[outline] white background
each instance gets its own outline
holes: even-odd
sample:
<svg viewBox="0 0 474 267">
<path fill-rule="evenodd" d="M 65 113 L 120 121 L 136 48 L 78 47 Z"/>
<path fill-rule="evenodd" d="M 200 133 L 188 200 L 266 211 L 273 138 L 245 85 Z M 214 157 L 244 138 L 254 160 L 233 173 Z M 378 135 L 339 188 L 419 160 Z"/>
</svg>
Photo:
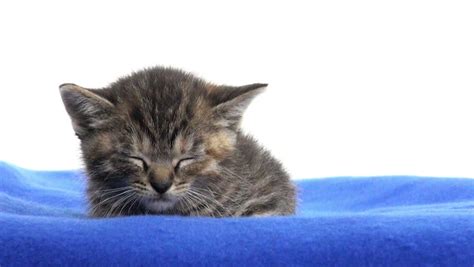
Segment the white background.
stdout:
<svg viewBox="0 0 474 267">
<path fill-rule="evenodd" d="M 183 68 L 214 82 L 235 85 L 266 81 L 271 86 L 250 106 L 242 126 L 283 161 L 294 178 L 303 178 L 348 175 L 384 175 L 399 174 L 474 177 L 474 7 L 471 1 L 267 1 L 236 1 L 232 4 L 216 1 L 123 2 L 119 1 L 42 1 L 1 1 L 0 10 L 0 160 L 35 169 L 67 169 L 81 167 L 78 144 L 59 96 L 58 84 L 72 82 L 87 87 L 101 87 L 130 72 L 147 66 L 164 65 Z"/>
</svg>

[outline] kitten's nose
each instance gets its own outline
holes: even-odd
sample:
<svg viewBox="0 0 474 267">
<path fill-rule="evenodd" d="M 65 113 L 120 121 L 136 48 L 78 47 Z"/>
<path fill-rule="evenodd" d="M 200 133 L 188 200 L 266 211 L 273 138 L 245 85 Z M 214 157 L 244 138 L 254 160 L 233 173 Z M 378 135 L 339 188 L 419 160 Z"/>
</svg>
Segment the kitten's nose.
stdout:
<svg viewBox="0 0 474 267">
<path fill-rule="evenodd" d="M 150 184 L 158 193 L 162 194 L 164 193 L 171 187 L 173 178 L 173 172 L 172 167 L 167 165 L 161 164 L 152 164 L 148 167 L 150 168 L 149 176 L 149 180 Z"/>
<path fill-rule="evenodd" d="M 150 185 L 152 186 L 154 190 L 161 194 L 165 193 L 171 186 L 172 184 L 171 180 L 162 181 L 158 182 L 151 179 L 150 181 Z"/>
</svg>

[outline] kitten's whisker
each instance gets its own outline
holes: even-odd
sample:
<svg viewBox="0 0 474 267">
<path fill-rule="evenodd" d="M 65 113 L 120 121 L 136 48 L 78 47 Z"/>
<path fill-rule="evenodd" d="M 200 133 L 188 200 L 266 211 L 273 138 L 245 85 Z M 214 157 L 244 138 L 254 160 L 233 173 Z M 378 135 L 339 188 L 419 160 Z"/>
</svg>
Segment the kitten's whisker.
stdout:
<svg viewBox="0 0 474 267">
<path fill-rule="evenodd" d="M 123 209 L 127 206 L 129 202 L 134 201 L 132 200 L 136 197 L 136 193 L 135 192 L 131 192 L 131 193 L 127 195 L 121 203 L 121 204 L 119 205 L 123 207 L 119 210 L 118 216 L 119 215 L 121 214 Z"/>
<path fill-rule="evenodd" d="M 122 214 L 123 209 L 134 200 L 136 200 L 136 194 L 132 193 L 128 199 L 122 206 L 123 207 L 119 210 L 118 215 L 121 216 Z"/>
<path fill-rule="evenodd" d="M 104 194 L 100 193 L 97 193 L 98 196 L 103 199 L 106 197 L 113 195 L 114 195 L 123 191 L 124 190 L 117 190 L 117 191 L 102 193 Z"/>
<path fill-rule="evenodd" d="M 91 214 L 94 214 L 98 208 L 100 208 L 101 205 L 105 204 L 110 201 L 132 191 L 134 190 L 132 189 L 128 189 L 123 192 L 112 196 L 100 201 L 99 203 L 95 204 L 92 210 L 91 209 Z"/>
<path fill-rule="evenodd" d="M 122 190 L 129 188 L 131 187 L 129 186 L 123 186 L 125 187 L 112 188 L 101 190 L 97 190 L 97 192 L 112 192 Z"/>
<path fill-rule="evenodd" d="M 211 204 L 215 204 L 213 205 L 219 206 L 225 210 L 223 211 L 226 211 L 225 207 L 220 203 L 217 200 L 213 199 L 210 197 L 198 192 L 193 190 L 189 190 L 190 196 L 194 196 L 195 199 L 200 200 L 205 200 L 200 204 L 204 204 L 211 212 L 214 210 L 222 217 L 222 213 L 217 209 L 211 209 L 213 208 L 209 205 Z M 210 216 L 214 217 L 213 215 Z"/>
<path fill-rule="evenodd" d="M 124 196 L 123 196 L 117 201 L 112 205 L 108 213 L 107 212 L 107 217 L 109 217 L 113 215 L 120 215 L 118 214 L 114 214 L 115 209 L 119 207 L 130 198 L 133 194 L 134 193 L 130 192 L 129 193 Z"/>
<path fill-rule="evenodd" d="M 194 189 L 189 191 L 191 192 L 191 193 L 196 195 L 197 196 L 209 201 L 218 205 L 222 206 L 222 204 L 221 204 L 215 199 L 210 196 L 208 196 L 204 194 L 198 189 Z"/>
<path fill-rule="evenodd" d="M 196 216 L 202 216 L 197 205 L 194 203 L 197 201 L 193 201 L 193 199 L 189 194 L 188 196 L 187 194 L 186 199 L 190 204 L 191 208 L 190 212 L 194 212 L 193 211 L 198 215 Z"/>
<path fill-rule="evenodd" d="M 193 204 L 197 211 L 200 205 L 204 205 L 207 208 L 205 201 L 204 202 L 202 198 L 199 198 L 192 193 L 190 191 L 187 197 Z"/>
<path fill-rule="evenodd" d="M 105 203 L 110 200 L 114 198 L 119 197 L 122 195 L 130 192 L 134 190 L 133 189 L 129 189 L 127 190 L 126 190 L 123 192 L 112 196 L 107 198 L 104 200 L 100 201 L 97 205 L 99 205 Z"/>
<path fill-rule="evenodd" d="M 189 212 L 193 212 L 194 211 L 198 212 L 195 206 L 196 203 L 191 198 L 189 194 L 185 194 L 182 199 L 185 201 L 187 207 Z"/>
<path fill-rule="evenodd" d="M 190 212 L 192 211 L 192 207 L 190 205 L 186 196 L 185 196 L 183 197 L 182 197 L 180 201 L 182 201 L 182 203 L 180 204 L 184 205 L 184 208 L 183 213 L 186 212 Z"/>
<path fill-rule="evenodd" d="M 121 191 L 123 191 L 130 188 L 130 186 L 124 186 L 126 187 L 112 188 L 113 189 L 98 190 L 94 191 L 94 194 L 102 196 L 102 197 L 109 194 L 114 193 Z"/>
<path fill-rule="evenodd" d="M 129 200 L 133 198 L 134 194 L 132 193 L 130 193 L 125 196 L 117 202 L 116 208 L 120 208 L 117 214 L 115 215 L 120 216 L 121 214 L 121 212 L 126 205 Z M 112 213 L 115 213 L 115 207 L 112 211 Z"/>
<path fill-rule="evenodd" d="M 214 191 L 208 187 L 206 185 L 206 188 L 194 188 L 195 192 L 201 192 L 203 196 L 207 195 L 204 193 L 208 192 L 213 196 L 211 197 L 207 197 L 211 199 L 210 200 L 214 201 L 223 208 L 224 208 L 223 204 L 219 202 L 216 198 L 218 196 L 220 196 L 226 199 L 235 204 L 237 203 L 229 197 L 224 195 L 225 194 L 218 194 Z"/>
<path fill-rule="evenodd" d="M 135 203 L 141 198 L 137 195 L 136 194 L 133 202 L 132 202 L 127 211 L 127 214 L 130 214 L 131 213 L 131 209 Z"/>
</svg>

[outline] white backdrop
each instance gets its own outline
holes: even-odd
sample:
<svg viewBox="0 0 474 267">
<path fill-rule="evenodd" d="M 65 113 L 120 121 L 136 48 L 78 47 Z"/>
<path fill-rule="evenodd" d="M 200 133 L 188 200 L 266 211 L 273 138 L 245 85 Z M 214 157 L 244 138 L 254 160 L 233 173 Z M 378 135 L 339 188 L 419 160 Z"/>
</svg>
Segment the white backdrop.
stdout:
<svg viewBox="0 0 474 267">
<path fill-rule="evenodd" d="M 104 86 L 131 71 L 154 65 L 168 65 L 183 68 L 214 82 L 236 85 L 257 82 L 270 83 L 269 89 L 250 106 L 242 125 L 284 162 L 294 178 L 302 178 L 347 175 L 379 175 L 400 174 L 474 177 L 474 6 L 471 1 L 274 1 L 237 1 L 231 4 L 220 1 L 171 1 L 164 3 L 153 1 L 81 1 L 4 1 L 0 2 L 0 160 L 35 169 L 67 169 L 80 167 L 78 144 L 59 96 L 58 84 L 72 82 L 90 88 Z"/>
</svg>

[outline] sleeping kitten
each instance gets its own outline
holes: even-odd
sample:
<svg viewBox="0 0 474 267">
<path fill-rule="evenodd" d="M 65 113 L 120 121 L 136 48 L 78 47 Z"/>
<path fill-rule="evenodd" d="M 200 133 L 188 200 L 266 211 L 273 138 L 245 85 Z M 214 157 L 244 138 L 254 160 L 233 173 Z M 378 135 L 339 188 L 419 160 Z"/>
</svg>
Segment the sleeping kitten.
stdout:
<svg viewBox="0 0 474 267">
<path fill-rule="evenodd" d="M 169 68 L 155 67 L 138 72 L 123 78 L 103 89 L 88 89 L 72 84 L 60 85 L 60 92 L 67 111 L 70 116 L 74 130 L 81 141 L 81 147 L 88 177 L 88 198 L 90 206 L 89 215 L 95 217 L 149 214 L 164 214 L 221 217 L 230 216 L 289 215 L 295 212 L 295 188 L 279 162 L 275 159 L 252 138 L 242 133 L 239 127 L 242 114 L 253 98 L 265 88 L 267 84 L 253 84 L 237 87 L 212 84 L 183 71 Z"/>
</svg>

